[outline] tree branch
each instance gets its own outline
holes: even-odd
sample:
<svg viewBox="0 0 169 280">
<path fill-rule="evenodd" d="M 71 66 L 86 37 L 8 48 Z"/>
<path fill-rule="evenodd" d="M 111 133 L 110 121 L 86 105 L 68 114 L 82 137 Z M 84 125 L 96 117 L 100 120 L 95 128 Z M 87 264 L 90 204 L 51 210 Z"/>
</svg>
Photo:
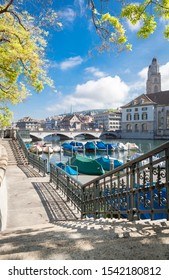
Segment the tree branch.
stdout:
<svg viewBox="0 0 169 280">
<path fill-rule="evenodd" d="M 5 7 L 0 10 L 0 14 L 1 14 L 8 11 L 8 8 L 13 4 L 14 0 L 10 0 L 8 4 L 5 6 L 7 7 Z"/>
</svg>

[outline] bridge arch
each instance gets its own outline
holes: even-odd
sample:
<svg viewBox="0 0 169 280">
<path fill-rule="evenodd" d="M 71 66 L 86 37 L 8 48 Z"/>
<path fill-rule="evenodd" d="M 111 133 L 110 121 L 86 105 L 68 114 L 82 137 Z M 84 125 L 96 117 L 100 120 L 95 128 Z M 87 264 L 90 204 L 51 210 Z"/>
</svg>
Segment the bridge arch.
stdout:
<svg viewBox="0 0 169 280">
<path fill-rule="evenodd" d="M 30 131 L 30 136 L 33 140 L 38 141 L 38 140 L 42 140 L 46 137 L 51 135 L 55 135 L 60 137 L 61 140 L 69 140 L 74 139 L 81 136 L 84 136 L 84 138 L 89 139 L 99 139 L 101 134 L 101 132 L 99 131 L 65 131 L 61 132 L 63 131 Z"/>
<path fill-rule="evenodd" d="M 100 136 L 100 138 L 114 138 L 115 139 L 120 138 L 120 136 L 119 132 L 115 131 L 106 131 L 102 132 L 102 134 Z"/>
</svg>

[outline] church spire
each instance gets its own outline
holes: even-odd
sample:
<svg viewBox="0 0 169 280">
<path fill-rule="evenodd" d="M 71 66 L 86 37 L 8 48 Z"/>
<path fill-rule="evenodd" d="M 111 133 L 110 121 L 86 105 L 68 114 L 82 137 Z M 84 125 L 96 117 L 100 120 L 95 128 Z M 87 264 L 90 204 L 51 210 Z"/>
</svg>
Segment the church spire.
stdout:
<svg viewBox="0 0 169 280">
<path fill-rule="evenodd" d="M 152 93 L 160 92 L 161 90 L 161 75 L 159 71 L 159 65 L 156 58 L 154 57 L 152 60 L 151 66 L 150 64 L 149 66 L 148 73 L 148 77 L 146 85 L 146 92 L 147 94 Z"/>
</svg>

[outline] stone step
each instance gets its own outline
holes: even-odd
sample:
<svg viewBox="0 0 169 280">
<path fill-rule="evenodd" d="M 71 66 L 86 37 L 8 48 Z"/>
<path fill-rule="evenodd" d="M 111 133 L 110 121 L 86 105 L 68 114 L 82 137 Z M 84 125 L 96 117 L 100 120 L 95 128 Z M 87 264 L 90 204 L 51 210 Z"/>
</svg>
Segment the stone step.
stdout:
<svg viewBox="0 0 169 280">
<path fill-rule="evenodd" d="M 59 221 L 55 224 L 41 224 L 30 227 L 20 227 L 12 230 L 8 229 L 0 233 L 0 259 L 21 260 L 38 260 L 36 259 L 45 260 L 49 259 L 58 260 L 141 260 L 165 260 L 169 259 L 168 245 L 169 243 L 169 222 L 165 220 L 157 221 L 145 221 L 129 222 L 125 220 L 116 220 L 100 219 L 95 221 L 92 219 L 83 219 L 85 220 L 71 221 Z"/>
<path fill-rule="evenodd" d="M 5 139 L 4 138 L 3 142 L 2 142 L 6 149 L 7 150 L 8 158 L 9 165 L 14 165 L 14 164 L 18 165 L 16 164 L 22 165 L 22 164 L 24 165 L 28 163 L 26 158 L 25 157 L 23 152 L 22 149 L 20 149 L 19 143 L 15 140 L 7 139 L 9 140 Z"/>
</svg>

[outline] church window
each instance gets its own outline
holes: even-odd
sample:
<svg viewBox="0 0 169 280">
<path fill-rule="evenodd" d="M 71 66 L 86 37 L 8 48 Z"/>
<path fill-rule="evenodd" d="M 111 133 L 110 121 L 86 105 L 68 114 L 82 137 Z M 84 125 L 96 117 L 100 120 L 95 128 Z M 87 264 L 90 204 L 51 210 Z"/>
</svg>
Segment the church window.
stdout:
<svg viewBox="0 0 169 280">
<path fill-rule="evenodd" d="M 158 92 L 158 86 L 156 84 L 154 87 L 154 92 Z"/>
</svg>

